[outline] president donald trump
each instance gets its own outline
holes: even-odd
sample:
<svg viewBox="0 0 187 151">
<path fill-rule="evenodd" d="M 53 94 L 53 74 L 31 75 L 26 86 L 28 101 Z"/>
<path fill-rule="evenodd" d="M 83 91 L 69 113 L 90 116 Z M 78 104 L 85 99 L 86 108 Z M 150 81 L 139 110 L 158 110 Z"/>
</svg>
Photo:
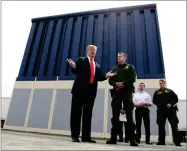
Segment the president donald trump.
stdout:
<svg viewBox="0 0 187 151">
<path fill-rule="evenodd" d="M 117 73 L 113 73 L 109 72 L 107 74 L 103 74 L 100 66 L 94 59 L 96 54 L 97 48 L 95 45 L 88 45 L 87 48 L 87 57 L 79 57 L 75 63 L 72 59 L 67 59 L 68 63 L 71 65 L 73 74 L 76 74 L 76 78 L 73 85 L 71 93 L 72 93 L 71 115 L 70 120 L 71 133 L 72 141 L 75 142 L 80 142 L 79 138 L 80 132 L 81 118 L 82 116 L 82 142 L 96 143 L 96 141 L 92 140 L 91 137 L 91 126 L 92 112 L 97 92 L 98 81 L 103 81 L 110 77 L 114 76 Z"/>
</svg>

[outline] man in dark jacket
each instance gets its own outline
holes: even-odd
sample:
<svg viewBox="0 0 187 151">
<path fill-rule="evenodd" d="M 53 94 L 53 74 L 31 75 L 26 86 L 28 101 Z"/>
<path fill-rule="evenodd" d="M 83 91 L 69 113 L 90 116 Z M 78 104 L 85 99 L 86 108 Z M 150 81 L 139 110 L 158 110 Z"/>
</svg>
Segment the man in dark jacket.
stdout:
<svg viewBox="0 0 187 151">
<path fill-rule="evenodd" d="M 133 84 L 136 80 L 136 73 L 135 69 L 132 65 L 128 64 L 126 64 L 126 60 L 127 56 L 125 53 L 121 52 L 119 52 L 118 55 L 118 62 L 119 64 L 115 67 L 113 68 L 112 72 L 116 72 L 117 74 L 111 78 L 109 80 L 109 84 L 113 86 L 113 88 L 111 91 L 113 98 L 111 103 L 112 111 L 112 120 L 111 118 L 112 123 L 111 134 L 111 138 L 105 143 L 108 144 L 116 144 L 117 142 L 117 136 L 119 128 L 120 120 L 119 122 L 119 118 L 122 102 L 123 104 L 123 109 L 126 114 L 128 131 L 129 134 L 128 134 L 130 141 L 130 145 L 133 146 L 138 146 L 138 145 L 135 141 L 133 127 L 133 112 L 134 106 L 132 98 L 132 94 L 134 90 L 134 86 Z"/>
<path fill-rule="evenodd" d="M 166 119 L 168 119 L 168 120 L 171 125 L 173 136 L 173 140 L 176 146 L 181 146 L 180 144 L 180 140 L 178 134 L 178 124 L 179 122 L 176 111 L 178 110 L 177 106 L 176 105 L 178 102 L 178 97 L 173 90 L 169 89 L 165 87 L 165 83 L 164 79 L 159 81 L 160 89 L 156 90 L 153 96 L 153 102 L 157 107 L 157 122 L 159 130 L 159 134 L 158 141 L 157 145 L 165 145 L 165 134 L 166 136 L 165 127 Z"/>
<path fill-rule="evenodd" d="M 99 65 L 95 60 L 94 62 L 94 58 L 96 54 L 97 47 L 93 45 L 89 45 L 87 48 L 87 57 L 80 57 L 76 62 L 76 63 L 72 60 L 71 59 L 67 59 L 68 63 L 72 66 L 72 72 L 77 75 L 76 76 L 71 93 L 72 93 L 72 99 L 71 114 L 70 121 L 71 133 L 72 141 L 75 142 L 80 142 L 79 140 L 81 119 L 82 113 L 82 109 L 83 111 L 82 124 L 82 141 L 85 142 L 96 143 L 96 141 L 92 140 L 91 137 L 91 128 L 92 110 L 94 105 L 94 101 L 96 96 L 97 90 L 98 81 L 103 81 L 107 79 L 107 78 L 115 75 L 115 73 L 111 73 L 109 72 L 106 74 L 102 74 L 102 71 Z"/>
</svg>

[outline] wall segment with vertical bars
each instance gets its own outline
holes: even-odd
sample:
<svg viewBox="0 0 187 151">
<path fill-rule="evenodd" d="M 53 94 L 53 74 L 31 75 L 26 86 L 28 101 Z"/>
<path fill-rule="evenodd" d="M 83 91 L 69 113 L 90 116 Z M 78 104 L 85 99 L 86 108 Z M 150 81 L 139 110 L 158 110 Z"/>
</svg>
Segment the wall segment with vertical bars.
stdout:
<svg viewBox="0 0 187 151">
<path fill-rule="evenodd" d="M 34 80 L 35 76 L 39 80 L 56 80 L 58 75 L 60 80 L 74 80 L 74 76 L 71 71 L 70 67 L 67 63 L 66 59 L 71 58 L 75 61 L 78 57 L 86 55 L 86 46 L 90 44 L 98 45 L 96 60 L 101 66 L 104 72 L 109 71 L 117 62 L 117 52 L 122 51 L 128 54 L 128 63 L 134 65 L 137 71 L 138 79 L 154 79 L 165 78 L 164 63 L 158 21 L 156 4 L 151 4 L 149 5 L 145 5 L 130 7 L 116 8 L 92 11 L 69 14 L 38 18 L 32 19 L 32 24 L 31 29 L 17 80 L 17 81 Z"/>
</svg>

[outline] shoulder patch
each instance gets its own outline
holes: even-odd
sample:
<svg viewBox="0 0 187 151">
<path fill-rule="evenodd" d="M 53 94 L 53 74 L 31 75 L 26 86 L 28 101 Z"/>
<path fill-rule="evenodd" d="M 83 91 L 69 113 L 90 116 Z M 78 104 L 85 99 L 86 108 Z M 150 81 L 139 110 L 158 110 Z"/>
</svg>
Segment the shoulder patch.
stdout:
<svg viewBox="0 0 187 151">
<path fill-rule="evenodd" d="M 128 65 L 123 68 L 126 70 L 130 67 Z"/>
<path fill-rule="evenodd" d="M 170 92 L 166 89 L 165 92 L 166 93 Z"/>
</svg>

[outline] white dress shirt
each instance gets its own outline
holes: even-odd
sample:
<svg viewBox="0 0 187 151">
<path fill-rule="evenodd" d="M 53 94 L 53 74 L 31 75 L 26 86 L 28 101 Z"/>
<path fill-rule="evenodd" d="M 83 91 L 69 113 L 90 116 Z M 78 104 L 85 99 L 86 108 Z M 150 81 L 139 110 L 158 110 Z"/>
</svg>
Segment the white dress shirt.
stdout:
<svg viewBox="0 0 187 151">
<path fill-rule="evenodd" d="M 95 74 L 95 62 L 93 58 L 94 68 L 94 76 Z M 89 64 L 91 59 L 89 56 L 87 56 L 89 60 Z"/>
<path fill-rule="evenodd" d="M 151 97 L 147 92 L 143 91 L 142 92 L 138 91 L 140 92 L 135 93 L 133 97 L 133 103 L 136 105 L 143 103 L 145 103 L 152 104 L 152 100 Z"/>
</svg>

